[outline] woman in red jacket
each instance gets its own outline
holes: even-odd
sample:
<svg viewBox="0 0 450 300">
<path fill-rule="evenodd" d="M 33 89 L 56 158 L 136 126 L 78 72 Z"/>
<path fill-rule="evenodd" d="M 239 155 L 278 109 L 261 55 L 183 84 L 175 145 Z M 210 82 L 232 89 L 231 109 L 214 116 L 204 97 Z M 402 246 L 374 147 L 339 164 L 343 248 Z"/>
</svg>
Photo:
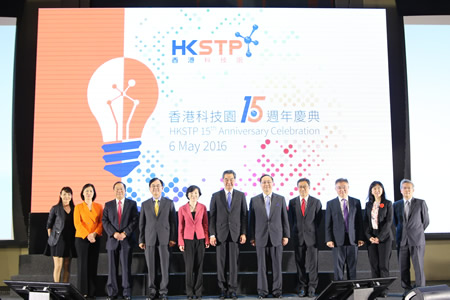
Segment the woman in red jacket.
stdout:
<svg viewBox="0 0 450 300">
<path fill-rule="evenodd" d="M 198 300 L 202 298 L 203 276 L 203 261 L 205 248 L 209 248 L 208 219 L 206 206 L 198 202 L 198 198 L 202 195 L 199 187 L 192 185 L 187 190 L 186 194 L 189 202 L 181 207 L 178 212 L 179 227 L 178 228 L 178 242 L 180 251 L 184 252 L 186 279 L 186 293 L 189 300 L 193 299 L 194 293 Z"/>
</svg>

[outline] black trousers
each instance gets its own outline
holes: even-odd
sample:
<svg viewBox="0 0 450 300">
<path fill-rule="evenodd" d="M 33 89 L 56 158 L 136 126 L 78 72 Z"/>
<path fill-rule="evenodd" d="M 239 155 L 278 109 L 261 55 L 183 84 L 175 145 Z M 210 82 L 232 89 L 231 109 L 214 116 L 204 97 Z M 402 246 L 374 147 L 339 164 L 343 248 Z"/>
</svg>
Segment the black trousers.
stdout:
<svg viewBox="0 0 450 300">
<path fill-rule="evenodd" d="M 318 248 L 315 246 L 308 246 L 305 244 L 301 245 L 295 245 L 295 258 L 297 270 L 297 283 L 299 290 L 309 288 L 306 290 L 310 291 L 315 292 L 318 284 Z M 309 276 L 309 281 L 308 278 L 306 272 Z"/>
<path fill-rule="evenodd" d="M 368 251 L 369 262 L 370 262 L 372 278 L 376 278 L 389 277 L 389 263 L 391 255 L 392 249 L 392 240 L 387 240 L 389 241 L 381 242 L 378 244 L 373 244 L 369 242 L 367 247 Z"/>
<path fill-rule="evenodd" d="M 100 241 L 98 235 L 95 243 L 90 243 L 88 239 L 76 238 L 75 241 L 75 245 L 78 257 L 77 258 L 77 280 L 78 288 L 82 295 L 87 295 L 94 298 L 96 290 L 95 283 L 97 275 L 97 268 L 98 264 Z"/>
<path fill-rule="evenodd" d="M 237 282 L 238 268 L 239 246 L 237 242 L 232 241 L 230 234 L 226 241 L 218 243 L 216 247 L 216 253 L 217 273 L 218 285 L 221 293 L 236 293 L 238 284 Z M 229 279 L 227 280 L 226 272 L 227 266 L 226 267 L 227 256 L 228 258 L 228 263 Z"/>
<path fill-rule="evenodd" d="M 108 256 L 108 262 L 109 268 L 108 279 L 106 288 L 108 296 L 118 296 L 119 288 L 118 289 L 119 261 L 120 261 L 121 268 L 122 272 L 122 279 L 123 295 L 124 297 L 131 296 L 131 270 L 132 252 L 132 248 L 127 244 L 123 246 L 122 242 L 119 242 L 119 246 L 114 250 L 107 250 Z"/>
<path fill-rule="evenodd" d="M 186 281 L 186 293 L 188 297 L 194 297 L 194 293 L 196 297 L 202 296 L 203 282 L 203 264 L 205 249 L 205 239 L 200 239 L 188 240 L 184 239 L 185 245 L 184 257 L 185 261 Z"/>
</svg>

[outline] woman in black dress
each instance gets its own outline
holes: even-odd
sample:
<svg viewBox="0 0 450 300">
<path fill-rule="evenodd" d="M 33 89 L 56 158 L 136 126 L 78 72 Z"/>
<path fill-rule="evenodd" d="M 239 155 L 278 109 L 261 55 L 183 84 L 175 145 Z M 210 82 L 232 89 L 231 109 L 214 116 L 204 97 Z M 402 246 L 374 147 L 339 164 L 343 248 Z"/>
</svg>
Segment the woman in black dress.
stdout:
<svg viewBox="0 0 450 300">
<path fill-rule="evenodd" d="M 53 277 L 55 282 L 60 282 L 61 272 L 63 268 L 63 282 L 69 282 L 71 258 L 76 257 L 75 244 L 75 230 L 73 218 L 74 207 L 72 195 L 72 189 L 69 187 L 62 187 L 60 194 L 60 198 L 58 204 L 52 207 L 47 221 L 48 241 L 48 245 L 50 248 L 50 253 L 53 257 L 54 265 Z"/>
</svg>

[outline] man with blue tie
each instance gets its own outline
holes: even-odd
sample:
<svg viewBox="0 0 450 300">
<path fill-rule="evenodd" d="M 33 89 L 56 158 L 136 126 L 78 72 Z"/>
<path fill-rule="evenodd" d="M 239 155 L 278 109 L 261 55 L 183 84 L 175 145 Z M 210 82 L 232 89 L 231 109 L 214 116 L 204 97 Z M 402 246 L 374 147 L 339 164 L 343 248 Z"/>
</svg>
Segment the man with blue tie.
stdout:
<svg viewBox="0 0 450 300">
<path fill-rule="evenodd" d="M 136 202 L 125 198 L 125 194 L 126 188 L 125 184 L 119 181 L 114 184 L 113 187 L 115 193 L 116 199 L 105 203 L 102 220 L 104 229 L 107 235 L 106 249 L 108 254 L 108 267 L 109 265 L 108 279 L 106 287 L 108 299 L 116 299 L 119 293 L 118 282 L 118 270 L 120 261 L 122 273 L 122 281 L 123 295 L 125 299 L 131 299 L 131 272 L 132 250 L 132 236 L 138 225 L 138 214 Z"/>
<path fill-rule="evenodd" d="M 223 178 L 224 189 L 213 194 L 210 203 L 210 219 L 209 224 L 210 244 L 216 247 L 217 277 L 220 293 L 219 298 L 222 300 L 226 297 L 237 298 L 237 292 L 238 284 L 237 280 L 238 270 L 239 244 L 243 244 L 246 242 L 247 226 L 247 204 L 245 194 L 242 192 L 234 189 L 236 174 L 233 170 L 227 170 L 223 172 L 222 180 Z M 228 255 L 229 279 L 226 278 L 226 265 Z"/>
<path fill-rule="evenodd" d="M 364 245 L 363 236 L 363 226 L 360 200 L 349 196 L 349 184 L 347 179 L 340 178 L 335 181 L 335 189 L 338 195 L 335 199 L 328 201 L 326 209 L 325 230 L 325 237 L 327 246 L 332 249 L 333 253 L 334 273 L 334 280 L 344 280 L 344 269 L 347 265 L 347 279 L 352 280 L 356 279 L 356 267 L 357 263 L 358 247 Z"/>
<path fill-rule="evenodd" d="M 406 295 L 412 288 L 410 276 L 410 261 L 412 261 L 415 273 L 415 279 L 416 287 L 422 287 L 426 285 L 424 270 L 425 236 L 424 232 L 429 224 L 429 220 L 428 209 L 425 201 L 417 198 L 413 198 L 414 186 L 413 182 L 407 179 L 403 179 L 400 184 L 400 187 L 403 199 L 394 202 L 394 223 L 396 227 L 396 237 L 399 263 L 400 269 L 401 285 Z"/>
<path fill-rule="evenodd" d="M 287 245 L 290 235 L 289 223 L 285 198 L 282 196 L 272 192 L 273 186 L 273 178 L 269 175 L 264 175 L 260 178 L 260 182 L 263 193 L 251 198 L 249 212 L 249 238 L 251 245 L 256 247 L 258 271 L 257 276 L 257 290 L 259 299 L 265 298 L 269 293 L 268 288 L 266 262 L 266 256 L 270 254 L 272 265 L 272 272 L 273 278 L 272 293 L 275 298 L 282 298 L 282 262 L 283 246 Z"/>
</svg>

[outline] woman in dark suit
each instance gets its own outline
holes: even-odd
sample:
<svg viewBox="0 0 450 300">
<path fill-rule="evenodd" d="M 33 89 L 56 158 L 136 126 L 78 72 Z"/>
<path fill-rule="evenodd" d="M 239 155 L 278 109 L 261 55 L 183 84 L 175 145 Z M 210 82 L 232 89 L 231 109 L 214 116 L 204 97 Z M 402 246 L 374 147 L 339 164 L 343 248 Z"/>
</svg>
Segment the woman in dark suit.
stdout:
<svg viewBox="0 0 450 300">
<path fill-rule="evenodd" d="M 203 261 L 205 248 L 209 248 L 208 219 L 206 206 L 197 202 L 201 194 L 200 188 L 193 185 L 188 188 L 186 194 L 189 202 L 181 207 L 178 212 L 179 227 L 178 228 L 178 241 L 180 251 L 184 252 L 186 279 L 186 293 L 189 300 L 193 299 L 194 293 L 198 300 L 202 298 L 203 278 Z"/>
<path fill-rule="evenodd" d="M 371 267 L 372 278 L 389 277 L 389 262 L 392 250 L 393 234 L 392 228 L 393 216 L 393 210 L 392 201 L 386 200 L 383 183 L 375 181 L 370 184 L 368 198 L 369 200 L 366 204 L 363 221 L 365 235 L 368 241 L 368 254 Z"/>
<path fill-rule="evenodd" d="M 75 206 L 74 215 L 74 223 L 76 230 L 75 237 L 75 244 L 78 256 L 77 263 L 77 276 L 78 288 L 85 297 L 95 298 L 95 282 L 97 275 L 97 269 L 100 243 L 99 238 L 103 232 L 102 223 L 103 207 L 99 204 L 94 202 L 96 196 L 95 187 L 89 183 L 82 187 L 81 196 L 83 202 Z"/>
<path fill-rule="evenodd" d="M 48 239 L 48 245 L 50 249 L 50 254 L 53 258 L 54 264 L 53 276 L 54 282 L 60 282 L 61 274 L 63 268 L 63 282 L 69 282 L 70 272 L 71 258 L 76 257 L 76 253 L 74 244 L 75 236 L 75 229 L 73 221 L 74 207 L 72 195 L 73 195 L 71 187 L 63 187 L 61 190 L 58 204 L 52 207 L 50 211 L 47 223 Z"/>
</svg>

